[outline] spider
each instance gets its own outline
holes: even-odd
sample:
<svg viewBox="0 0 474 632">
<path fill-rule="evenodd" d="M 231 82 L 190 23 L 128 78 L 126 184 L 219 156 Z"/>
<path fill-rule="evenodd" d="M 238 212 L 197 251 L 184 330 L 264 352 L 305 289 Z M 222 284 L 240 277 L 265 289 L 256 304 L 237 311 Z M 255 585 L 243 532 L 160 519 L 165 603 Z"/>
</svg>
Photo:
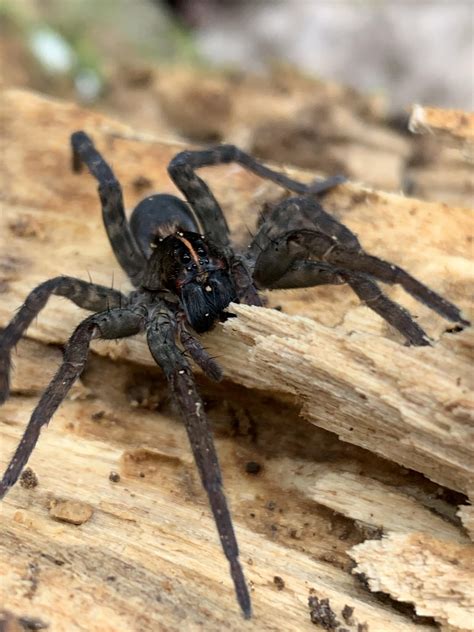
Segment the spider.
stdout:
<svg viewBox="0 0 474 632">
<path fill-rule="evenodd" d="M 59 276 L 37 286 L 0 336 L 0 404 L 9 396 L 10 352 L 52 294 L 65 297 L 93 313 L 77 326 L 65 348 L 63 362 L 37 404 L 21 440 L 0 482 L 0 499 L 16 483 L 36 444 L 41 428 L 47 424 L 84 368 L 90 343 L 94 338 L 115 339 L 145 333 L 151 355 L 163 371 L 186 428 L 196 464 L 209 501 L 223 549 L 228 560 L 238 602 L 245 618 L 251 617 L 251 601 L 239 559 L 239 551 L 222 483 L 220 468 L 209 423 L 191 371 L 188 356 L 213 380 L 220 380 L 223 374 L 217 363 L 205 350 L 196 334 L 208 331 L 217 321 L 226 319 L 224 311 L 232 301 L 263 305 L 257 289 L 309 287 L 314 285 L 347 283 L 364 302 L 401 333 L 409 345 L 429 345 L 429 338 L 406 310 L 383 294 L 375 280 L 399 284 L 417 299 L 449 320 L 468 326 L 458 308 L 396 266 L 364 252 L 356 236 L 323 209 L 317 198 L 345 179 L 339 177 L 304 185 L 268 168 L 234 146 L 224 145 L 205 150 L 182 151 L 172 160 L 168 168 L 169 175 L 188 202 L 167 194 L 153 194 L 138 204 L 127 222 L 121 187 L 110 167 L 84 132 L 78 131 L 71 136 L 73 170 L 79 173 L 84 163 L 97 182 L 105 228 L 113 251 L 134 287 L 129 294 L 71 277 Z M 206 184 L 195 172 L 199 167 L 234 162 L 296 194 L 275 205 L 261 220 L 258 230 L 245 252 L 236 252 L 231 245 L 228 226 L 219 204 Z"/>
</svg>

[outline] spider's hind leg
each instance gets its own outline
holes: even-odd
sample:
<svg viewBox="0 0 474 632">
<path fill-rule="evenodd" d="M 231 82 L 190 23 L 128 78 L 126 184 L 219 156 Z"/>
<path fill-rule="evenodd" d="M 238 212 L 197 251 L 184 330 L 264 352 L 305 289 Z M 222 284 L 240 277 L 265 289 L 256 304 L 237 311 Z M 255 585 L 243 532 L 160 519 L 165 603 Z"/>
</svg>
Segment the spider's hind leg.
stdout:
<svg viewBox="0 0 474 632">
<path fill-rule="evenodd" d="M 51 295 L 62 296 L 69 299 L 82 308 L 95 312 L 126 305 L 127 299 L 119 291 L 71 277 L 62 276 L 45 281 L 32 290 L 17 313 L 0 335 L 0 405 L 9 397 L 9 380 L 11 361 L 11 351 L 16 345 L 33 320 L 43 308 Z"/>
<path fill-rule="evenodd" d="M 63 362 L 40 399 L 33 413 L 21 440 L 0 482 L 0 499 L 6 494 L 9 488 L 13 486 L 18 479 L 36 444 L 41 430 L 49 421 L 59 406 L 65 398 L 71 387 L 83 371 L 86 361 L 91 340 L 95 338 L 117 338 L 129 336 L 138 333 L 142 328 L 142 318 L 128 309 L 118 308 L 90 316 L 79 325 L 72 335 L 65 349 Z"/>
</svg>

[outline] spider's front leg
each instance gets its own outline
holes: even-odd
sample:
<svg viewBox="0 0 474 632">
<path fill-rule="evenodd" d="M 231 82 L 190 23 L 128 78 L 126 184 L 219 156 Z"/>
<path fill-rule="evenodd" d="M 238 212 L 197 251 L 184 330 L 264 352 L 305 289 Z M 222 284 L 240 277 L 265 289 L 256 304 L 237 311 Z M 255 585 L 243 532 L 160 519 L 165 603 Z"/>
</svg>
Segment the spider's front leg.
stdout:
<svg viewBox="0 0 474 632">
<path fill-rule="evenodd" d="M 242 568 L 239 561 L 239 551 L 230 513 L 223 489 L 221 472 L 210 425 L 204 410 L 204 405 L 198 393 L 190 366 L 175 342 L 177 327 L 175 315 L 163 305 L 156 313 L 147 330 L 148 345 L 154 359 L 163 370 L 184 423 L 203 486 L 206 491 L 224 552 L 228 560 L 237 598 L 245 618 L 251 618 L 251 601 Z"/>
<path fill-rule="evenodd" d="M 83 371 L 86 361 L 91 340 L 97 338 L 112 339 L 131 336 L 143 330 L 143 317 L 127 309 L 115 308 L 89 317 L 78 326 L 72 335 L 65 349 L 63 361 L 41 398 L 33 413 L 23 436 L 0 482 L 0 500 L 6 494 L 9 488 L 13 486 L 18 479 L 36 444 L 42 427 L 47 424 L 59 406 L 65 398 L 71 387 Z"/>
<path fill-rule="evenodd" d="M 259 230 L 249 249 L 249 258 L 254 271 L 254 279 L 259 287 L 271 289 L 297 287 L 309 287 L 317 284 L 346 282 L 366 304 L 404 335 L 409 345 L 430 345 L 428 336 L 405 309 L 388 298 L 375 283 L 375 279 L 390 283 L 397 283 L 420 301 L 449 320 L 468 325 L 457 307 L 415 279 L 399 267 L 367 254 L 362 249 L 355 235 L 327 213 L 313 200 L 307 197 L 297 197 L 286 200 L 275 208 Z"/>
<path fill-rule="evenodd" d="M 98 182 L 98 189 L 102 207 L 103 222 L 111 245 L 116 258 L 135 286 L 139 285 L 145 262 L 144 258 L 135 240 L 125 215 L 123 196 L 121 186 L 110 167 L 95 147 L 91 139 L 82 130 L 72 134 L 71 138 L 72 156 L 72 167 L 75 172 L 80 172 L 83 162 Z"/>
<path fill-rule="evenodd" d="M 393 301 L 383 293 L 375 282 L 367 275 L 350 272 L 341 268 L 322 262 L 309 260 L 297 260 L 290 267 L 284 275 L 271 284 L 271 289 L 285 289 L 311 287 L 326 284 L 340 285 L 347 283 L 363 302 L 402 334 L 410 345 L 419 346 L 425 346 L 430 344 L 429 339 L 424 331 L 412 318 L 407 310 Z"/>
<path fill-rule="evenodd" d="M 184 151 L 177 155 L 169 164 L 168 171 L 175 184 L 183 193 L 195 212 L 204 232 L 217 244 L 229 247 L 229 229 L 221 208 L 208 186 L 195 172 L 198 168 L 235 162 L 262 178 L 267 179 L 290 191 L 301 194 L 307 194 L 320 195 L 346 181 L 344 176 L 335 176 L 326 180 L 314 182 L 308 185 L 295 181 L 284 174 L 273 170 L 265 166 L 254 158 L 233 145 L 222 145 L 204 150 Z"/>
<path fill-rule="evenodd" d="M 11 365 L 11 352 L 31 323 L 43 308 L 51 295 L 66 297 L 80 307 L 95 312 L 126 305 L 127 301 L 126 297 L 119 291 L 71 277 L 61 276 L 46 281 L 41 284 L 31 291 L 24 303 L 11 321 L 0 335 L 0 405 L 9 397 L 9 380 Z"/>
<path fill-rule="evenodd" d="M 445 299 L 412 276 L 400 267 L 368 254 L 361 250 L 355 254 L 345 252 L 343 249 L 334 249 L 330 256 L 330 260 L 336 265 L 345 266 L 356 273 L 360 272 L 364 275 L 369 275 L 383 282 L 390 284 L 398 284 L 408 293 L 441 316 L 453 322 L 459 323 L 464 326 L 469 326 L 470 322 L 463 318 L 458 307 Z"/>
</svg>

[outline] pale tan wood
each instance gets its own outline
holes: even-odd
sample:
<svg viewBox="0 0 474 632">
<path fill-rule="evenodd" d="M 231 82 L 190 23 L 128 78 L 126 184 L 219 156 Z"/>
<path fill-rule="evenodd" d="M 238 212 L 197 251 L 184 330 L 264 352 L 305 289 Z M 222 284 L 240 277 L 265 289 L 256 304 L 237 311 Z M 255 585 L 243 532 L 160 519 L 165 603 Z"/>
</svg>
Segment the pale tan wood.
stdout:
<svg viewBox="0 0 474 632">
<path fill-rule="evenodd" d="M 469 543 L 469 539 L 458 528 L 441 516 L 434 513 L 406 493 L 367 476 L 344 470 L 344 466 L 331 469 L 326 464 L 322 467 L 303 464 L 298 469 L 298 476 L 292 476 L 292 485 L 313 500 L 343 515 L 386 532 L 406 533 L 423 531 L 439 538 L 462 543 Z M 393 521 L 392 508 L 397 507 L 397 519 Z"/>
<path fill-rule="evenodd" d="M 214 387 L 199 381 L 216 428 L 216 440 L 247 574 L 252 583 L 255 617 L 247 629 L 275 630 L 284 619 L 287 630 L 313 629 L 307 605 L 310 588 L 340 613 L 345 605 L 354 607 L 359 621 L 384 630 L 418 630 L 420 626 L 360 588 L 349 574 L 348 548 L 367 537 L 366 525 L 397 532 L 421 528 L 433 536 L 461 542 L 464 537 L 453 516 L 455 507 L 438 497 L 436 485 L 376 455 L 419 470 L 437 482 L 465 492 L 472 488 L 471 428 L 468 416 L 472 333 L 443 334 L 447 323 L 397 290 L 391 293 L 411 309 L 437 342 L 431 349 L 406 349 L 396 334 L 354 298 L 346 287 L 273 293 L 270 304 L 281 304 L 285 312 L 234 306 L 239 316 L 205 336 L 205 344 L 224 367 L 227 382 Z M 40 485 L 29 491 L 16 486 L 2 506 L 0 599 L 16 614 L 44 617 L 54 630 L 242 629 L 227 571 L 182 428 L 168 405 L 160 372 L 154 368 L 141 338 L 94 346 L 87 371 L 42 437 L 31 461 Z M 26 295 L 38 282 L 62 272 L 127 290 L 129 286 L 113 257 L 101 225 L 95 182 L 88 176 L 70 174 L 69 133 L 84 127 L 108 157 L 123 185 L 128 209 L 151 190 L 175 192 L 166 174 L 166 164 L 181 146 L 162 142 L 97 114 L 20 91 L 10 91 L 0 98 L 3 208 L 0 219 L 0 325 L 4 326 Z M 327 198 L 326 206 L 355 229 L 368 249 L 401 265 L 466 309 L 472 280 L 467 211 L 373 192 L 351 183 Z M 16 444 L 36 400 L 61 357 L 56 344 L 62 344 L 85 313 L 64 300 L 53 299 L 29 332 L 30 340 L 20 344 L 12 398 L 0 412 L 2 466 Z M 207 170 L 205 175 L 224 207 L 237 239 L 246 239 L 261 203 L 279 196 L 279 189 L 232 166 Z M 80 527 L 51 520 L 49 511 L 52 501 L 81 501 L 93 507 L 93 515 Z M 366 476 L 368 490 L 359 507 L 349 508 L 349 495 L 360 490 Z M 254 478 L 244 472 L 246 461 L 261 462 L 262 472 Z M 392 486 L 393 509 L 381 499 Z M 134 185 L 141 175 L 150 179 L 150 188 Z M 109 481 L 111 470 L 121 473 L 120 484 Z M 340 495 L 332 502 L 328 496 L 333 483 Z M 282 577 L 285 587 L 279 591 L 273 577 Z M 143 384 L 147 395 L 137 394 L 136 383 Z M 427 510 L 431 507 L 444 516 L 446 523 Z M 298 177 L 312 179 L 315 174 L 296 172 Z M 316 426 L 301 422 L 299 412 Z M 371 518 L 369 503 L 378 505 Z"/>
<path fill-rule="evenodd" d="M 463 525 L 470 537 L 474 540 L 474 507 L 471 505 L 464 505 L 460 507 L 457 514 L 461 519 Z"/>
<path fill-rule="evenodd" d="M 451 543 L 442 542 L 425 534 L 410 533 L 412 534 L 392 534 L 379 541 L 369 541 L 352 548 L 351 555 L 358 564 L 353 572 L 364 573 L 372 590 L 387 592 L 397 600 L 414 603 L 417 614 L 434 616 L 437 621 L 465 631 L 474 630 L 474 590 L 473 586 L 474 566 L 474 547 Z"/>
<path fill-rule="evenodd" d="M 426 133 L 438 135 L 453 142 L 460 143 L 474 143 L 474 113 L 470 113 L 460 110 L 422 106 L 416 103 L 412 109 L 409 124 L 410 130 L 415 133 Z"/>
</svg>

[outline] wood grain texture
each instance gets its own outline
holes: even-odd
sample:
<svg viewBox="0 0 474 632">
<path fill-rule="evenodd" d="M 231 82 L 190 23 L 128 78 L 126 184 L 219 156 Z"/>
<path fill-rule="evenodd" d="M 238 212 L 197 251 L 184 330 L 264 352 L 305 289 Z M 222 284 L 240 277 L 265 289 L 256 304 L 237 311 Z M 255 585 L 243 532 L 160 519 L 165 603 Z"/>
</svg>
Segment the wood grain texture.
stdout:
<svg viewBox="0 0 474 632">
<path fill-rule="evenodd" d="M 474 113 L 470 113 L 460 110 L 436 108 L 423 106 L 417 104 L 413 106 L 409 123 L 410 130 L 415 133 L 440 135 L 444 141 L 450 141 L 455 144 L 474 143 Z"/>
<path fill-rule="evenodd" d="M 414 602 L 417 614 L 434 616 L 439 623 L 449 625 L 461 630 L 474 630 L 474 593 L 472 581 L 474 573 L 474 547 L 442 542 L 425 534 L 412 533 L 408 535 L 392 534 L 379 541 L 366 542 L 353 548 L 351 554 L 358 564 L 353 572 L 364 573 L 372 590 L 386 592 L 399 601 Z"/>
<path fill-rule="evenodd" d="M 371 594 L 350 575 L 349 548 L 376 534 L 420 532 L 464 547 L 466 538 L 454 513 L 462 497 L 442 489 L 439 484 L 466 494 L 474 490 L 472 447 L 472 331 L 445 333 L 449 324 L 396 289 L 389 292 L 415 313 L 435 342 L 432 348 L 408 349 L 387 325 L 358 302 L 346 287 L 272 293 L 269 305 L 281 305 L 284 311 L 234 306 L 237 316 L 203 338 L 224 369 L 226 381 L 216 387 L 197 377 L 212 421 L 247 577 L 251 582 L 255 618 L 244 627 L 250 630 L 290 630 L 318 629 L 309 621 L 308 595 L 327 598 L 339 617 L 345 605 L 355 608 L 358 621 L 376 630 L 431 630 L 435 625 L 420 625 Z M 153 365 L 142 339 L 95 344 L 87 370 L 44 434 L 30 462 L 40 484 L 30 491 L 17 486 L 2 504 L 0 601 L 18 616 L 37 616 L 48 622 L 51 630 L 239 630 L 243 628 L 218 542 L 182 427 L 172 410 L 160 372 Z M 176 192 L 166 174 L 166 164 L 182 146 L 160 142 L 95 113 L 17 90 L 2 94 L 0 105 L 2 157 L 0 237 L 0 326 L 4 326 L 33 286 L 49 277 L 68 274 L 127 290 L 130 286 L 114 260 L 102 228 L 95 184 L 87 174 L 77 176 L 70 173 L 69 133 L 81 128 L 90 133 L 111 163 L 123 185 L 128 210 L 149 191 Z M 326 207 L 358 234 L 367 249 L 402 266 L 469 312 L 473 277 L 469 211 L 376 192 L 349 183 L 327 198 Z M 18 348 L 12 399 L 0 410 L 1 462 L 6 464 L 38 396 L 60 360 L 59 348 L 85 313 L 66 301 L 54 297 Z M 226 212 L 237 240 L 247 239 L 262 203 L 279 197 L 281 191 L 232 165 L 204 172 Z M 57 501 L 82 501 L 94 510 L 90 518 L 79 526 L 53 520 L 48 509 Z M 246 463 L 253 461 L 262 465 L 259 475 L 246 474 Z M 121 475 L 118 484 L 108 479 L 111 470 Z M 314 174 L 293 171 L 298 177 L 312 179 Z"/>
</svg>

